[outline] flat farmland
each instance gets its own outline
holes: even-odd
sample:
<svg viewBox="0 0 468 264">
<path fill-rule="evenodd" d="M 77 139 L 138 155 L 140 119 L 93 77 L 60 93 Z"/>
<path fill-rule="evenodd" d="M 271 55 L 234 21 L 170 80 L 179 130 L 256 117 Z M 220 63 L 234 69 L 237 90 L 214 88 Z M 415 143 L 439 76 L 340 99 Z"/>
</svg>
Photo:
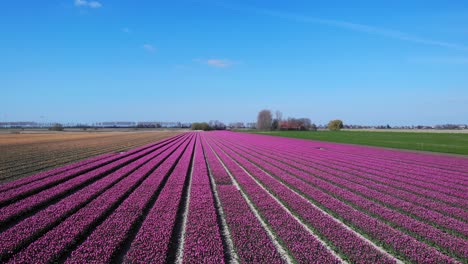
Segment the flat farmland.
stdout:
<svg viewBox="0 0 468 264">
<path fill-rule="evenodd" d="M 67 164 L 73 162 L 103 154 L 123 151 L 166 138 L 178 134 L 179 132 L 164 131 L 132 132 L 62 132 L 32 131 L 32 132 L 14 134 L 12 133 L 0 133 L 0 183 L 9 181 L 23 177 L 35 173 Z"/>
<path fill-rule="evenodd" d="M 457 154 L 468 155 L 468 130 L 388 130 L 353 130 L 331 131 L 274 131 L 258 132 L 254 130 L 248 130 L 245 132 L 263 134 L 277 136 L 295 138 L 333 142 L 382 147 L 423 151 Z"/>
<path fill-rule="evenodd" d="M 468 158 L 399 151 L 325 142 L 229 132 L 191 132 L 181 134 L 117 154 L 104 155 L 71 164 L 0 185 L 0 262 L 5 263 L 373 263 L 468 263 Z"/>
</svg>

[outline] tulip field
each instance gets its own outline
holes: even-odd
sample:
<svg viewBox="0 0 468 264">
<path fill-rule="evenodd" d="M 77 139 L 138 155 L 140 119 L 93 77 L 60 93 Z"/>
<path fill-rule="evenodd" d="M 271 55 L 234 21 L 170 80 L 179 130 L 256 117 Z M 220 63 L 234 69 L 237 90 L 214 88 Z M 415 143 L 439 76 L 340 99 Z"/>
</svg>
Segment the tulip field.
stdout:
<svg viewBox="0 0 468 264">
<path fill-rule="evenodd" d="M 210 132 L 187 132 L 123 152 L 104 154 L 0 185 L 0 263 L 307 263 L 468 263 L 468 157 L 429 154 L 326 142 L 222 131 Z"/>
</svg>

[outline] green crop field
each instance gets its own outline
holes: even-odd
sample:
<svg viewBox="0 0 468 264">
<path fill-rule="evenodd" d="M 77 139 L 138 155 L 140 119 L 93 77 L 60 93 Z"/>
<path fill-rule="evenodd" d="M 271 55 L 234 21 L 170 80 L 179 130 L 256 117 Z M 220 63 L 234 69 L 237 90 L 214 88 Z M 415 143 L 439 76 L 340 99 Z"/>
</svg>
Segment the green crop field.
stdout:
<svg viewBox="0 0 468 264">
<path fill-rule="evenodd" d="M 468 155 L 468 133 L 445 133 L 405 132 L 383 132 L 361 131 L 274 131 L 262 132 L 251 130 L 245 132 L 287 137 L 315 140 L 334 142 L 355 144 L 412 150 L 427 151 L 448 153 Z"/>
</svg>

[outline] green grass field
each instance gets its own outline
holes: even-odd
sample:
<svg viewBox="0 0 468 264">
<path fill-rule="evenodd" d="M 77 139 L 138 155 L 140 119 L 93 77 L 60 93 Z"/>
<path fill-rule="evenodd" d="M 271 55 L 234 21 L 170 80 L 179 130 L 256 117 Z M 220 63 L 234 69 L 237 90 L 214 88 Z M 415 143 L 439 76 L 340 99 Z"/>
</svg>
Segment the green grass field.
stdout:
<svg viewBox="0 0 468 264">
<path fill-rule="evenodd" d="M 393 148 L 426 151 L 459 154 L 468 155 L 468 133 L 435 133 L 413 132 L 383 132 L 361 131 L 278 131 L 258 132 L 254 130 L 246 131 L 246 132 L 286 137 L 325 141 L 343 143 L 366 145 Z"/>
</svg>

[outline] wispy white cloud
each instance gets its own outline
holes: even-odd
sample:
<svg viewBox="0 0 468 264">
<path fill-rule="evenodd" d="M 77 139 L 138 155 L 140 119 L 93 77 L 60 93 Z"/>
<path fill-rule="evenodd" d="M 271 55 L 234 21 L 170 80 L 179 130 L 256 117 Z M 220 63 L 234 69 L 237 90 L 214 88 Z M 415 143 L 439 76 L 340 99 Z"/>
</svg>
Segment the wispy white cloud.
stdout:
<svg viewBox="0 0 468 264">
<path fill-rule="evenodd" d="M 102 4 L 100 2 L 96 1 L 79 0 L 75 0 L 74 2 L 75 6 L 80 7 L 98 8 L 102 7 Z"/>
<path fill-rule="evenodd" d="M 222 59 L 213 58 L 209 59 L 195 59 L 194 61 L 199 63 L 208 65 L 212 67 L 221 68 L 227 68 L 232 66 L 237 63 L 234 63 L 236 62 L 226 59 Z"/>
<path fill-rule="evenodd" d="M 229 67 L 233 65 L 233 62 L 229 61 L 230 60 L 220 59 L 208 59 L 206 62 L 208 65 L 219 68 L 224 68 Z"/>
<path fill-rule="evenodd" d="M 142 46 L 147 52 L 152 53 L 153 53 L 157 50 L 156 49 L 153 45 L 149 44 L 145 44 Z"/>
<path fill-rule="evenodd" d="M 320 24 L 332 26 L 341 28 L 353 31 L 366 33 L 410 42 L 447 48 L 468 51 L 468 46 L 456 43 L 452 43 L 448 42 L 425 38 L 406 33 L 400 31 L 382 28 L 369 25 L 362 24 L 345 21 L 329 19 L 323 19 L 291 13 L 275 11 L 265 9 L 249 8 L 229 7 L 225 6 L 225 7 L 241 11 L 247 11 L 279 18 L 297 21 L 298 22 Z"/>
<path fill-rule="evenodd" d="M 428 64 L 435 65 L 433 64 L 442 65 L 468 65 L 468 57 L 421 57 L 419 58 L 410 58 L 407 60 L 411 63 L 424 64 Z"/>
</svg>

